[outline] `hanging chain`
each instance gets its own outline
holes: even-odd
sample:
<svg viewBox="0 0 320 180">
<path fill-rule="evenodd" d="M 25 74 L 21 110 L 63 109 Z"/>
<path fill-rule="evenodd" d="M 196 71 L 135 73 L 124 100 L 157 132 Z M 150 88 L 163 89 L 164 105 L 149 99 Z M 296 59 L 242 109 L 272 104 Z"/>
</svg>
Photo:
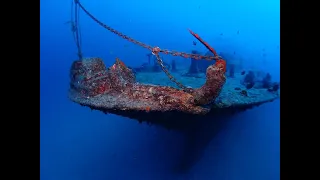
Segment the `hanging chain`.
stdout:
<svg viewBox="0 0 320 180">
<path fill-rule="evenodd" d="M 190 88 L 189 88 L 185 86 L 181 83 L 176 80 L 169 72 L 167 68 L 164 66 L 163 62 L 160 57 L 159 54 L 154 55 L 156 56 L 157 62 L 160 66 L 163 71 L 172 82 L 173 82 L 180 88 L 187 92 L 190 92 Z"/>
<path fill-rule="evenodd" d="M 71 20 L 68 22 L 66 22 L 71 24 L 71 30 L 73 34 L 73 37 L 77 47 L 77 53 L 79 60 L 82 60 L 83 57 L 82 52 L 82 46 L 81 31 L 79 21 L 79 1 L 77 0 L 72 0 L 71 9 Z"/>
<path fill-rule="evenodd" d="M 151 51 L 154 47 L 151 46 L 136 40 L 128 36 L 123 34 L 100 21 L 96 18 L 83 7 L 79 0 L 76 0 L 82 10 L 91 18 L 97 23 L 106 29 L 122 38 L 127 40 L 142 47 L 147 49 Z M 183 52 L 171 51 L 164 49 L 160 49 L 160 51 L 158 52 L 163 53 L 169 55 L 176 56 L 180 56 L 184 58 L 192 58 L 197 60 L 201 60 L 202 59 L 210 61 L 219 59 L 219 57 L 213 56 L 203 56 L 203 55 L 187 53 Z"/>
<path fill-rule="evenodd" d="M 169 72 L 167 68 L 165 67 L 163 62 L 159 55 L 160 48 L 158 47 L 156 47 L 152 49 L 152 53 L 156 58 L 157 62 L 160 66 L 163 71 L 171 81 L 175 83 L 178 87 L 182 89 L 186 92 L 191 92 L 191 88 L 189 88 L 185 86 L 181 83 L 176 80 Z"/>
<path fill-rule="evenodd" d="M 83 7 L 79 0 L 74 0 L 75 4 L 79 6 L 87 15 L 97 23 L 106 29 L 122 38 L 140 46 L 149 50 L 153 52 L 151 53 L 156 56 L 157 62 L 160 66 L 165 74 L 167 75 L 169 79 L 173 82 L 180 88 L 187 92 L 191 92 L 192 89 L 185 86 L 181 83 L 176 80 L 169 72 L 167 68 L 164 65 L 159 55 L 159 53 L 163 53 L 169 55 L 175 56 L 179 56 L 185 58 L 191 58 L 197 60 L 201 60 L 201 59 L 210 61 L 215 60 L 219 60 L 221 59 L 220 55 L 219 57 L 213 48 L 212 48 L 206 43 L 196 34 L 189 30 L 191 34 L 195 37 L 203 44 L 212 52 L 213 52 L 214 56 L 205 56 L 197 54 L 186 53 L 184 52 L 170 51 L 165 49 L 161 49 L 158 47 L 153 47 L 151 46 L 136 40 L 128 36 L 123 34 L 100 21 L 96 18 Z"/>
</svg>

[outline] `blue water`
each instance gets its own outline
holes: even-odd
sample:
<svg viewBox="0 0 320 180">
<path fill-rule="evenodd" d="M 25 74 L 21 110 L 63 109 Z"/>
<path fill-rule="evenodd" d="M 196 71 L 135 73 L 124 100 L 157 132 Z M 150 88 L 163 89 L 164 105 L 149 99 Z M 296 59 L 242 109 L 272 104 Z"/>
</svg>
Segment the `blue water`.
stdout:
<svg viewBox="0 0 320 180">
<path fill-rule="evenodd" d="M 226 120 L 211 119 L 220 123 L 213 128 L 214 134 L 206 146 L 201 150 L 199 159 L 187 171 L 177 172 L 172 169 L 182 160 L 181 154 L 186 151 L 186 139 L 183 134 L 158 127 L 140 124 L 136 121 L 114 115 L 108 115 L 82 107 L 70 101 L 67 97 L 69 78 L 69 69 L 72 62 L 77 59 L 77 50 L 73 40 L 70 25 L 63 24 L 70 20 L 71 1 L 61 0 L 50 1 L 41 0 L 40 13 L 40 63 L 40 104 L 40 176 L 42 180 L 132 180 L 151 180 L 180 179 L 205 180 L 209 179 L 226 180 L 280 180 L 280 101 L 277 100 L 236 115 Z M 192 43 L 195 39 L 188 33 L 187 27 L 196 32 L 219 52 L 237 52 L 236 55 L 244 59 L 246 67 L 262 69 L 271 73 L 273 80 L 280 80 L 280 59 L 279 55 L 280 35 L 280 0 L 246 0 L 242 1 L 230 0 L 219 1 L 215 0 L 178 0 L 174 1 L 162 0 L 147 1 L 143 0 L 130 1 L 128 0 L 116 1 L 96 0 L 98 1 L 81 0 L 82 4 L 100 20 L 131 37 L 151 45 L 167 49 L 189 52 L 193 49 L 205 52 L 205 48 L 199 43 L 194 47 Z M 110 66 L 117 56 L 128 65 L 135 66 L 147 61 L 146 56 L 148 50 L 129 43 L 104 29 L 81 12 L 80 19 L 82 34 L 83 52 L 86 57 L 101 57 Z M 262 53 L 266 53 L 267 57 L 262 57 Z M 196 150 L 190 154 L 197 154 Z"/>
</svg>

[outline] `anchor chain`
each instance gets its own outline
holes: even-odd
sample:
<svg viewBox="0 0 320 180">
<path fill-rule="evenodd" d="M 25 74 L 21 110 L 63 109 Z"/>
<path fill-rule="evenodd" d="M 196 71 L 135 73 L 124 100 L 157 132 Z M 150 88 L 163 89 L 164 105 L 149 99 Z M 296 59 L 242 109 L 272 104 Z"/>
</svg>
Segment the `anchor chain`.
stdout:
<svg viewBox="0 0 320 180">
<path fill-rule="evenodd" d="M 210 51 L 214 53 L 215 56 L 205 56 L 197 54 L 188 53 L 175 51 L 171 51 L 166 49 L 161 49 L 158 47 L 153 47 L 149 45 L 136 40 L 116 30 L 100 21 L 96 18 L 88 11 L 83 7 L 79 0 L 74 0 L 75 3 L 93 20 L 101 26 L 106 29 L 124 39 L 149 50 L 153 53 L 152 54 L 156 56 L 157 62 L 160 66 L 165 74 L 167 75 L 169 79 L 173 82 L 180 88 L 187 92 L 191 92 L 192 89 L 185 86 L 181 83 L 179 82 L 170 74 L 168 70 L 164 65 L 159 55 L 159 53 L 163 53 L 169 55 L 175 56 L 179 56 L 185 58 L 191 58 L 197 60 L 206 60 L 210 61 L 215 60 L 219 60 L 222 58 L 221 57 L 217 55 L 213 48 L 212 48 L 201 40 L 200 37 L 196 37 L 197 36 L 194 32 L 190 33 L 203 43 Z"/>
<path fill-rule="evenodd" d="M 100 21 L 96 18 L 83 7 L 79 0 L 76 0 L 82 10 L 91 18 L 97 23 L 106 29 L 122 38 L 127 40 L 131 42 L 149 50 L 152 51 L 153 47 L 149 45 L 136 40 L 114 29 Z M 192 58 L 197 60 L 201 60 L 201 59 L 210 61 L 219 59 L 219 57 L 215 56 L 205 56 L 197 54 L 188 53 L 175 51 L 171 51 L 166 49 L 160 49 L 159 52 L 162 53 L 169 55 L 175 56 L 179 56 L 185 58 Z"/>
<path fill-rule="evenodd" d="M 79 0 L 73 0 L 71 6 L 71 20 L 66 23 L 71 23 L 71 30 L 73 34 L 73 37 L 77 47 L 77 55 L 80 61 L 83 57 L 82 50 L 82 43 L 80 26 L 79 21 Z"/>
<path fill-rule="evenodd" d="M 159 54 L 155 54 L 157 61 L 157 62 L 160 66 L 163 71 L 171 81 L 175 83 L 178 87 L 182 89 L 183 91 L 188 92 L 190 93 L 192 90 L 192 89 L 185 86 L 181 83 L 176 80 L 178 79 L 176 79 L 169 73 L 168 69 L 164 66 L 163 62 L 160 57 Z"/>
</svg>

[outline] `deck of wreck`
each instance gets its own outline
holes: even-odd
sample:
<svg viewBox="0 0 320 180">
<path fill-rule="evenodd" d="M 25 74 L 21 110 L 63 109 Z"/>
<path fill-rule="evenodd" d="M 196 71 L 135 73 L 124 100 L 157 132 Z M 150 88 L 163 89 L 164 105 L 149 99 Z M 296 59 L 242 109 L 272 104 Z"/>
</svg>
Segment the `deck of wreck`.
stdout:
<svg viewBox="0 0 320 180">
<path fill-rule="evenodd" d="M 262 104 L 263 103 L 272 101 L 280 97 L 280 92 L 270 92 L 266 89 L 262 88 L 255 88 L 247 89 L 241 82 L 244 76 L 239 73 L 235 73 L 235 76 L 232 78 L 228 77 L 219 96 L 212 105 L 211 109 L 235 108 L 239 107 L 239 108 L 248 106 L 248 108 L 253 106 Z M 137 81 L 146 84 L 150 84 L 162 86 L 168 86 L 176 88 L 178 87 L 171 81 L 168 78 L 162 71 L 157 73 L 137 73 L 136 75 Z M 205 82 L 205 74 L 203 73 L 198 75 L 198 77 L 193 77 L 183 76 L 184 72 L 183 71 L 179 72 L 175 72 L 171 73 L 178 81 L 187 86 L 194 88 L 198 88 L 202 86 Z"/>
<path fill-rule="evenodd" d="M 274 100 L 280 97 L 279 92 L 269 92 L 267 89 L 257 88 L 248 89 L 240 83 L 243 78 L 242 74 L 236 73 L 234 78 L 227 78 L 225 83 L 219 95 L 211 105 L 206 107 L 207 108 L 212 109 L 204 115 L 178 111 L 172 111 L 142 110 L 130 109 L 131 106 L 141 106 L 136 103 L 144 103 L 149 101 L 136 101 L 132 99 L 121 96 L 114 96 L 107 93 L 88 98 L 80 96 L 77 92 L 70 89 L 69 94 L 69 98 L 73 101 L 81 105 L 90 107 L 93 110 L 99 110 L 105 113 L 110 113 L 126 117 L 137 120 L 140 122 L 145 122 L 162 126 L 166 128 L 175 129 L 187 129 L 195 125 L 193 123 L 199 123 L 204 119 L 209 119 L 211 120 L 220 115 L 230 115 L 240 111 L 243 111 Z M 162 72 L 154 72 L 150 73 L 137 73 L 135 76 L 137 84 L 145 84 L 153 86 L 165 86 L 177 88 L 175 84 Z M 177 80 L 187 86 L 194 88 L 200 87 L 206 82 L 205 74 L 199 74 L 198 77 L 183 76 L 184 72 L 183 71 L 179 71 L 172 74 Z M 146 104 L 141 104 L 142 108 Z"/>
</svg>

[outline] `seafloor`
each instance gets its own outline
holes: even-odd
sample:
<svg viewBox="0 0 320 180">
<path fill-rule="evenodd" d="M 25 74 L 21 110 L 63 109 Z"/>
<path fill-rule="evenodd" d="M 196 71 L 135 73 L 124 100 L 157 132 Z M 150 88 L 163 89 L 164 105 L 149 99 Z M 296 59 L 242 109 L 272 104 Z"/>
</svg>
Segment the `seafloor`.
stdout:
<svg viewBox="0 0 320 180">
<path fill-rule="evenodd" d="M 279 97 L 279 92 L 269 92 L 267 89 L 257 88 L 246 89 L 246 87 L 240 83 L 245 76 L 239 73 L 235 73 L 234 78 L 228 77 L 224 86 L 219 96 L 214 103 L 213 108 L 241 107 L 242 106 L 260 104 L 271 101 Z M 146 72 L 136 73 L 136 78 L 138 82 L 146 84 L 151 84 L 165 86 L 169 86 L 177 88 L 177 86 L 171 81 L 169 79 L 163 72 L 151 72 L 153 73 Z M 183 76 L 184 72 L 181 71 L 176 73 L 172 72 L 170 73 L 180 82 L 186 86 L 189 86 L 193 88 L 197 88 L 202 86 L 205 82 L 205 73 L 197 74 L 197 77 L 193 77 Z M 243 90 L 247 91 L 247 95 L 243 94 Z"/>
</svg>

